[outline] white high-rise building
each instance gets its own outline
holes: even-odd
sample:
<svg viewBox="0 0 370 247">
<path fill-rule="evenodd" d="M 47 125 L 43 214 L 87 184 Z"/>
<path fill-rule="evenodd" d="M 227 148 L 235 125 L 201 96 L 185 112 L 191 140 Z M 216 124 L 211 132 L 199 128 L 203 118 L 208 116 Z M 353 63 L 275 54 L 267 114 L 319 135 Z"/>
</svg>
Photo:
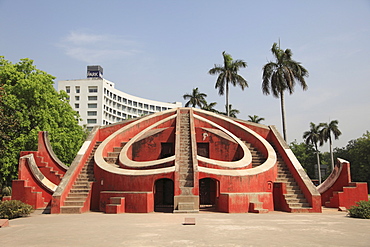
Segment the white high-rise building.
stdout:
<svg viewBox="0 0 370 247">
<path fill-rule="evenodd" d="M 87 66 L 87 79 L 69 80 L 58 82 L 58 91 L 65 90 L 69 96 L 70 104 L 72 108 L 80 114 L 82 121 L 80 121 L 80 125 L 86 125 L 88 130 L 90 130 L 96 125 L 105 125 L 121 121 L 126 119 L 133 118 L 173 108 L 182 107 L 182 102 L 168 103 L 145 99 L 127 94 L 114 88 L 114 83 L 103 78 L 103 71 L 102 67 L 97 65 L 98 66 Z"/>
</svg>

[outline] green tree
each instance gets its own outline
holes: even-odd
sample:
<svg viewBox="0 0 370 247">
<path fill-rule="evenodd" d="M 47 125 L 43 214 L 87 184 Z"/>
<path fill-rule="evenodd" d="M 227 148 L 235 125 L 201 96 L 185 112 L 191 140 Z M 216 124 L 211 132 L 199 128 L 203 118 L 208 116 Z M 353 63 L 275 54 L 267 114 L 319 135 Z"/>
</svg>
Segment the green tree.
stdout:
<svg viewBox="0 0 370 247">
<path fill-rule="evenodd" d="M 321 143 L 322 141 L 322 137 L 320 133 L 321 129 L 323 126 L 323 124 L 315 125 L 315 124 L 311 122 L 310 125 L 310 130 L 304 132 L 303 137 L 305 139 L 305 143 L 308 145 L 311 144 L 315 147 L 315 151 L 317 160 L 317 167 L 319 183 L 320 185 L 322 181 L 321 171 L 320 158 L 318 147 L 318 143 Z"/>
<path fill-rule="evenodd" d="M 226 99 L 226 115 L 230 117 L 229 106 L 229 82 L 234 86 L 238 85 L 244 90 L 248 85 L 247 81 L 240 75 L 238 73 L 239 69 L 247 67 L 247 63 L 242 60 L 233 60 L 232 56 L 224 51 L 222 54 L 223 55 L 224 65 L 216 65 L 215 63 L 214 68 L 209 70 L 209 74 L 214 75 L 219 74 L 216 82 L 215 87 L 218 91 L 219 95 L 224 95 L 225 93 Z"/>
<path fill-rule="evenodd" d="M 218 110 L 213 107 L 215 107 L 217 103 L 215 102 L 209 103 L 209 104 L 206 102 L 204 102 L 203 106 L 200 108 L 207 111 L 210 111 L 215 113 L 219 113 L 219 111 Z"/>
<path fill-rule="evenodd" d="M 336 140 L 337 139 L 338 139 L 341 134 L 341 132 L 338 127 L 338 120 L 332 120 L 329 124 L 325 123 L 322 123 L 322 128 L 320 134 L 322 139 L 321 140 L 321 145 L 325 142 L 329 141 L 330 154 L 331 158 L 331 168 L 333 171 L 334 167 L 334 160 L 332 146 L 332 134 Z"/>
<path fill-rule="evenodd" d="M 71 163 L 86 137 L 86 132 L 82 127 L 78 125 L 79 117 L 77 113 L 70 106 L 68 102 L 68 95 L 64 92 L 58 93 L 53 86 L 54 81 L 54 77 L 38 69 L 33 65 L 33 61 L 28 59 L 22 59 L 19 63 L 13 64 L 0 56 L 0 82 L 2 89 L 0 104 L 1 137 L 0 178 L 1 183 L 9 185 L 12 179 L 16 178 L 19 152 L 23 150 L 37 150 L 37 139 L 39 131 L 49 131 L 50 141 L 54 151 L 60 160 L 66 164 Z M 8 128 L 4 128 L 5 124 L 9 124 Z"/>
<path fill-rule="evenodd" d="M 308 77 L 308 71 L 300 64 L 302 63 L 297 62 L 292 59 L 292 53 L 290 49 L 282 50 L 278 44 L 274 43 L 271 49 L 272 54 L 276 57 L 276 61 L 274 62 L 271 61 L 265 65 L 264 64 L 262 79 L 263 79 L 262 86 L 262 90 L 264 94 L 268 95 L 271 93 L 275 98 L 280 98 L 282 115 L 283 134 L 285 141 L 287 141 L 286 124 L 285 107 L 284 96 L 284 92 L 287 91 L 291 94 L 294 92 L 294 88 L 297 80 L 304 91 L 307 89 L 307 85 L 305 81 L 304 77 Z"/>
<path fill-rule="evenodd" d="M 248 121 L 256 123 L 259 123 L 265 120 L 265 118 L 257 116 L 258 115 L 252 115 L 254 116 L 248 115 L 249 119 Z"/>
<path fill-rule="evenodd" d="M 301 164 L 307 173 L 310 178 L 315 178 L 315 162 L 316 164 L 315 157 L 314 152 L 315 152 L 314 148 L 312 144 L 307 144 L 303 142 L 302 143 L 298 143 L 295 141 L 289 144 L 290 148 Z"/>
<path fill-rule="evenodd" d="M 207 94 L 203 93 L 200 92 L 198 88 L 194 88 L 191 94 L 187 93 L 183 95 L 183 97 L 185 100 L 189 99 L 187 103 L 186 101 L 185 107 L 189 107 L 190 104 L 193 107 L 199 106 L 201 109 L 205 103 L 206 105 L 206 101 L 205 99 L 207 96 Z"/>
<path fill-rule="evenodd" d="M 361 137 L 354 140 L 349 141 L 345 148 L 335 148 L 334 151 L 336 157 L 342 158 L 350 162 L 351 166 L 351 172 L 352 180 L 358 182 L 367 182 L 369 190 L 370 192 L 370 132 L 366 131 Z"/>
<path fill-rule="evenodd" d="M 231 104 L 229 104 L 229 108 L 228 110 L 226 106 L 225 105 L 226 112 L 222 112 L 221 114 L 235 118 L 237 118 L 237 116 L 236 115 L 240 113 L 240 111 L 236 109 L 233 109 Z"/>
</svg>

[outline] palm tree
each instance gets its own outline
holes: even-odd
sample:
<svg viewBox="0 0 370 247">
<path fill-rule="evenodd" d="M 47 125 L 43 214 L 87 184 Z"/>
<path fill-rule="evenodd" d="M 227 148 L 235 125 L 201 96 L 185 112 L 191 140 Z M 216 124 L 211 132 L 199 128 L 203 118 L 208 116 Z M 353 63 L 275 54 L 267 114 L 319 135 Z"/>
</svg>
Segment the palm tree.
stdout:
<svg viewBox="0 0 370 247">
<path fill-rule="evenodd" d="M 322 143 L 321 129 L 323 126 L 323 124 L 321 122 L 319 125 L 315 125 L 315 124 L 311 122 L 310 125 L 310 130 L 304 132 L 303 137 L 305 139 L 305 143 L 308 145 L 310 144 L 314 145 L 316 151 L 317 163 L 318 172 L 319 184 L 321 184 L 321 167 L 319 153 L 318 146 L 318 142 L 321 143 Z"/>
<path fill-rule="evenodd" d="M 194 88 L 191 94 L 186 93 L 186 94 L 183 95 L 183 97 L 185 100 L 189 99 L 189 100 L 185 105 L 185 107 L 188 107 L 190 105 L 193 107 L 199 106 L 201 108 L 206 102 L 205 98 L 207 97 L 207 94 L 199 92 L 198 88 Z"/>
<path fill-rule="evenodd" d="M 260 117 L 256 115 L 250 116 L 252 115 L 248 115 L 249 119 L 248 121 L 256 123 L 260 123 L 260 122 L 265 120 L 265 118 Z"/>
<path fill-rule="evenodd" d="M 215 112 L 213 113 L 219 113 L 219 111 L 213 108 L 215 107 L 217 103 L 215 102 L 209 103 L 209 104 L 206 102 L 204 102 L 203 106 L 200 108 L 207 111 Z"/>
<path fill-rule="evenodd" d="M 238 74 L 238 69 L 247 67 L 247 63 L 242 60 L 233 60 L 231 55 L 224 52 L 222 53 L 223 57 L 224 63 L 223 65 L 216 65 L 211 69 L 209 70 L 209 74 L 213 75 L 218 74 L 218 77 L 215 86 L 215 88 L 219 90 L 218 92 L 220 96 L 226 94 L 226 104 L 227 116 L 230 116 L 229 109 L 229 82 L 234 86 L 239 85 L 243 91 L 245 87 L 248 87 L 248 83 L 242 76 Z"/>
<path fill-rule="evenodd" d="M 276 62 L 270 62 L 266 64 L 263 68 L 263 77 L 262 89 L 263 93 L 267 95 L 272 93 L 275 98 L 280 98 L 281 102 L 283 133 L 285 141 L 287 141 L 286 126 L 285 111 L 284 96 L 284 92 L 287 91 L 291 94 L 294 92 L 295 81 L 297 80 L 303 89 L 303 90 L 307 90 L 307 85 L 305 81 L 304 77 L 308 77 L 308 71 L 298 62 L 292 60 L 292 53 L 290 49 L 282 50 L 275 42 L 271 49 L 272 54 L 276 57 Z"/>
<path fill-rule="evenodd" d="M 229 104 L 229 108 L 228 110 L 226 104 L 225 106 L 226 112 L 224 113 L 225 112 L 221 112 L 221 114 L 235 118 L 237 118 L 236 114 L 239 114 L 240 112 L 239 110 L 235 109 L 233 109 L 231 104 Z M 229 115 L 226 114 L 230 113 L 229 114 Z"/>
<path fill-rule="evenodd" d="M 338 139 L 341 134 L 342 134 L 338 127 L 338 120 L 332 120 L 329 124 L 325 123 L 321 124 L 323 125 L 322 129 L 320 133 L 322 138 L 320 145 L 321 145 L 329 140 L 330 153 L 331 157 L 331 161 L 332 171 L 334 168 L 334 161 L 332 147 L 332 134 L 333 134 L 335 139 Z"/>
</svg>

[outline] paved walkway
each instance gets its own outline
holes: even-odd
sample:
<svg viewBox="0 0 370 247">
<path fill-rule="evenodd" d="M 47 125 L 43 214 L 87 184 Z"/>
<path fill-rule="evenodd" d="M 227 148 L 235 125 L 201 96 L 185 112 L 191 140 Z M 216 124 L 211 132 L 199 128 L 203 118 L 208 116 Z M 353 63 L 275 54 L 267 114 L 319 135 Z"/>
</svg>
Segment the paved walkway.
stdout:
<svg viewBox="0 0 370 247">
<path fill-rule="evenodd" d="M 10 220 L 10 227 L 0 228 L 0 246 L 115 246 L 248 246 L 370 246 L 370 220 L 358 219 L 347 217 L 345 212 L 341 212 L 331 209 L 325 209 L 323 214 L 294 214 L 278 212 L 272 212 L 265 214 L 232 214 L 203 212 L 196 214 L 170 214 L 160 213 L 138 214 L 125 214 L 113 215 L 94 212 L 76 215 L 55 215 L 34 213 L 29 217 Z M 195 218 L 196 225 L 182 225 L 186 218 Z"/>
</svg>

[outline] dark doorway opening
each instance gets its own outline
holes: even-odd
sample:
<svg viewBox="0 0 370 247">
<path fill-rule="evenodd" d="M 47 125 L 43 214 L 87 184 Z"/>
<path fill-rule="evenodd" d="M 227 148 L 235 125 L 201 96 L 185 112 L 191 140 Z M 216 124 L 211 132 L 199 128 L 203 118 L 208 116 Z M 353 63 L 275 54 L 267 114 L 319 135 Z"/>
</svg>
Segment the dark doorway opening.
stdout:
<svg viewBox="0 0 370 247">
<path fill-rule="evenodd" d="M 200 209 L 203 210 L 215 210 L 217 205 L 217 199 L 219 196 L 218 190 L 219 186 L 219 182 L 217 180 L 210 178 L 202 178 L 204 179 L 200 179 L 199 183 L 200 203 Z"/>
<path fill-rule="evenodd" d="M 173 212 L 174 204 L 174 183 L 171 179 L 163 178 L 165 179 L 160 179 L 155 182 L 154 191 L 154 211 L 157 212 L 166 212 L 171 213 Z"/>
<path fill-rule="evenodd" d="M 207 158 L 209 158 L 209 143 L 197 143 L 197 154 L 200 156 Z"/>
</svg>

